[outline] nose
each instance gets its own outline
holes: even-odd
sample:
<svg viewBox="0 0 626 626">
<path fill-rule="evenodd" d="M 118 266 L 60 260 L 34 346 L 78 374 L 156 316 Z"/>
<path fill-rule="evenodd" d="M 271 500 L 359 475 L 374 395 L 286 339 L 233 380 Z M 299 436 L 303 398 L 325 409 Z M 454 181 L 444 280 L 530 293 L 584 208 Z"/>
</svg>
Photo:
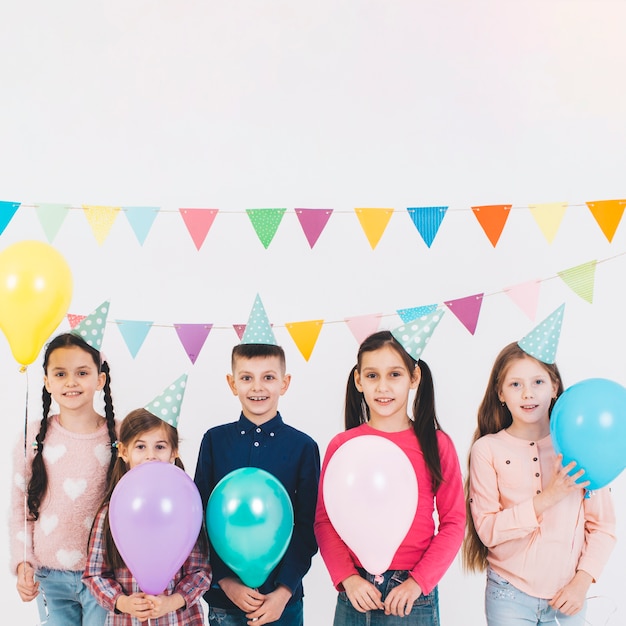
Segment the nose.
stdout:
<svg viewBox="0 0 626 626">
<path fill-rule="evenodd" d="M 525 386 L 522 391 L 522 396 L 525 398 L 529 398 L 533 396 L 532 388 L 529 386 Z"/>
</svg>

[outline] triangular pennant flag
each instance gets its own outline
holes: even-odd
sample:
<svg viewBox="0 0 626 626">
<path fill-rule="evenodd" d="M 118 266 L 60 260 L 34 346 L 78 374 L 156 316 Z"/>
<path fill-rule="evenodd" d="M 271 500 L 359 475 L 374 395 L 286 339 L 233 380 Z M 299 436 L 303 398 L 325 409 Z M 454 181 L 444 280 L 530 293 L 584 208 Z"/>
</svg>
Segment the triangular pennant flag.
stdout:
<svg viewBox="0 0 626 626">
<path fill-rule="evenodd" d="M 216 215 L 219 209 L 193 208 L 181 208 L 179 211 L 197 249 L 200 249 L 212 225 Z"/>
<path fill-rule="evenodd" d="M 397 313 L 400 317 L 403 322 L 407 323 L 420 317 L 422 317 L 431 313 L 437 309 L 439 305 L 437 304 L 433 304 L 429 305 L 423 305 L 421 306 L 397 310 Z"/>
<path fill-rule="evenodd" d="M 70 325 L 70 329 L 74 329 L 86 316 L 85 315 L 81 315 L 73 314 L 68 313 L 67 316 L 68 321 Z"/>
<path fill-rule="evenodd" d="M 540 284 L 540 280 L 532 280 L 513 286 L 504 288 L 504 291 L 531 320 L 535 319 L 539 298 Z"/>
<path fill-rule="evenodd" d="M 0 201 L 0 234 L 2 234 L 20 206 L 22 204 L 18 202 Z"/>
<path fill-rule="evenodd" d="M 258 237 L 266 249 L 267 249 L 276 233 L 286 209 L 282 208 L 263 208 L 261 209 L 247 209 L 246 211 Z"/>
<path fill-rule="evenodd" d="M 68 214 L 70 207 L 66 204 L 38 203 L 36 206 L 36 214 L 47 238 L 50 243 L 54 241 L 64 221 Z"/>
<path fill-rule="evenodd" d="M 246 325 L 247 324 L 233 324 L 233 327 L 240 341 L 242 340 L 245 331 Z"/>
<path fill-rule="evenodd" d="M 372 249 L 376 247 L 385 230 L 394 211 L 392 208 L 354 208 L 355 212 Z"/>
<path fill-rule="evenodd" d="M 155 219 L 159 212 L 159 207 L 141 206 L 134 206 L 130 207 L 122 207 L 137 239 L 141 245 L 143 245 L 151 229 Z"/>
<path fill-rule="evenodd" d="M 529 207 L 531 213 L 538 225 L 548 243 L 552 243 L 561 223 L 568 206 L 567 202 L 556 202 L 552 203 L 532 204 Z"/>
<path fill-rule="evenodd" d="M 118 320 L 116 320 L 121 334 L 133 358 L 135 358 L 139 350 L 143 344 L 153 324 L 152 321 Z"/>
<path fill-rule="evenodd" d="M 196 361 L 213 325 L 211 324 L 174 324 L 175 329 L 180 340 L 192 364 L 195 364 Z"/>
<path fill-rule="evenodd" d="M 333 211 L 332 209 L 295 208 L 295 211 L 303 231 L 312 250 L 321 233 L 325 227 Z"/>
<path fill-rule="evenodd" d="M 567 286 L 583 299 L 592 304 L 594 287 L 595 271 L 597 261 L 594 260 L 556 273 L 565 282 Z"/>
<path fill-rule="evenodd" d="M 610 200 L 586 202 L 587 205 L 608 241 L 611 243 L 614 235 L 621 221 L 626 203 L 623 198 L 618 200 Z"/>
<path fill-rule="evenodd" d="M 244 344 L 261 344 L 278 345 L 263 304 L 259 295 L 257 294 L 244 331 L 241 341 Z"/>
<path fill-rule="evenodd" d="M 441 308 L 406 324 L 396 328 L 391 331 L 394 337 L 415 360 L 419 360 L 435 329 L 438 325 L 442 318 L 445 310 Z"/>
<path fill-rule="evenodd" d="M 481 293 L 454 300 L 446 301 L 444 303 L 455 315 L 473 336 L 475 332 L 484 294 Z"/>
<path fill-rule="evenodd" d="M 89 224 L 95 237 L 97 242 L 101 245 L 106 239 L 115 220 L 120 211 L 120 207 L 88 205 L 83 205 L 83 209 Z"/>
<path fill-rule="evenodd" d="M 71 332 L 80 337 L 89 345 L 99 351 L 100 351 L 110 305 L 110 301 L 107 300 L 88 315 L 82 318 L 81 321 L 72 328 Z"/>
<path fill-rule="evenodd" d="M 448 209 L 448 206 L 434 206 L 430 207 L 424 207 L 406 208 L 419 233 L 426 244 L 430 248 Z"/>
<path fill-rule="evenodd" d="M 345 318 L 345 322 L 356 339 L 358 344 L 361 344 L 365 338 L 377 331 L 380 323 L 381 314 L 369 314 L 371 315 L 366 315 L 348 318 Z"/>
<path fill-rule="evenodd" d="M 477 219 L 495 249 L 508 217 L 512 205 L 483 205 L 472 207 L 472 210 Z"/>
<path fill-rule="evenodd" d="M 286 327 L 299 350 L 306 361 L 308 361 L 316 343 L 323 324 L 323 319 L 290 323 L 286 323 Z"/>
<path fill-rule="evenodd" d="M 549 316 L 539 324 L 529 333 L 520 340 L 518 342 L 519 347 L 531 356 L 540 361 L 549 364 L 554 364 L 561 330 L 563 314 L 565 305 L 563 304 Z"/>
<path fill-rule="evenodd" d="M 181 407 L 184 396 L 188 375 L 184 374 L 167 387 L 156 397 L 148 404 L 144 408 L 151 413 L 177 429 Z"/>
</svg>

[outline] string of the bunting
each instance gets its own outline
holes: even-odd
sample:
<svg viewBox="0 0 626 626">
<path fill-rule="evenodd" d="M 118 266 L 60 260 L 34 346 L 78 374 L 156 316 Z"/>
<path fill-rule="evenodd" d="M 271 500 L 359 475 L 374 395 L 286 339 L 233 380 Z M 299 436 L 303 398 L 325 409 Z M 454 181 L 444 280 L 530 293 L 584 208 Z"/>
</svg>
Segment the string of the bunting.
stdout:
<svg viewBox="0 0 626 626">
<path fill-rule="evenodd" d="M 514 206 L 510 204 L 476 205 L 469 209 L 444 206 L 420 206 L 403 209 L 374 207 L 339 210 L 331 208 L 298 208 L 292 209 L 312 250 L 332 216 L 338 214 L 355 214 L 372 250 L 376 248 L 383 236 L 393 215 L 408 215 L 425 245 L 431 247 L 448 212 L 471 211 L 491 245 L 495 248 L 498 244 L 512 210 L 529 210 L 548 244 L 553 242 L 569 207 L 587 207 L 606 239 L 611 243 L 621 222 L 626 204 L 626 199 L 614 199 L 572 204 L 565 202 L 554 202 Z M 48 241 L 52 243 L 58 234 L 69 211 L 78 210 L 83 212 L 98 244 L 102 245 L 106 241 L 119 213 L 124 213 L 140 245 L 144 245 L 158 215 L 164 213 L 179 213 L 197 251 L 201 249 L 218 215 L 247 215 L 261 244 L 267 249 L 276 235 L 285 215 L 292 212 L 285 208 L 252 208 L 239 211 L 226 211 L 215 208 L 191 208 L 165 209 L 154 206 L 113 206 L 89 205 L 75 206 L 56 203 L 23 204 L 19 202 L 0 201 L 0 236 L 4 231 L 20 208 L 34 208 Z"/>
<path fill-rule="evenodd" d="M 438 309 L 451 311 L 472 336 L 476 331 L 484 299 L 505 293 L 533 322 L 536 316 L 541 283 L 558 278 L 578 296 L 589 304 L 593 303 L 595 273 L 598 265 L 626 256 L 626 251 L 601 260 L 592 260 L 558 272 L 553 276 L 541 279 L 533 279 L 489 293 L 475 293 L 458 298 L 445 300 L 441 303 L 434 303 L 396 310 L 392 313 L 372 313 L 336 320 L 319 319 L 290 322 L 280 325 L 272 324 L 272 328 L 285 328 L 303 357 L 307 362 L 311 356 L 323 327 L 332 324 L 346 324 L 359 344 L 367 336 L 379 329 L 381 318 L 398 316 L 405 325 Z M 246 328 L 246 324 L 236 323 L 226 326 L 221 326 L 210 323 L 180 323 L 166 324 L 143 320 L 117 319 L 112 322 L 117 325 L 132 357 L 136 357 L 153 327 L 174 328 L 183 347 L 192 364 L 196 362 L 210 333 L 214 330 L 234 330 L 240 341 Z M 67 314 L 71 328 L 79 323 L 85 316 L 73 314 Z"/>
</svg>

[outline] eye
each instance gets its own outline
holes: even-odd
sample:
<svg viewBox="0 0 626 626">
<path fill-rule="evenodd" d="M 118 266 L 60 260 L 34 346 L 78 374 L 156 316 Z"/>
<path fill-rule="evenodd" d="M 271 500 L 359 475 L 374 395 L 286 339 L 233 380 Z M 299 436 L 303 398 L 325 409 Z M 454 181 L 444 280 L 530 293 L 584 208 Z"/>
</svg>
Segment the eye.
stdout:
<svg viewBox="0 0 626 626">
<path fill-rule="evenodd" d="M 66 373 L 61 372 L 57 372 L 55 375 L 55 377 L 59 377 L 60 378 L 66 375 L 64 374 Z"/>
<path fill-rule="evenodd" d="M 241 378 L 241 380 L 245 382 L 249 382 L 251 379 L 251 377 L 247 375 L 242 375 Z"/>
<path fill-rule="evenodd" d="M 538 379 L 534 381 L 536 385 L 541 385 L 545 383 L 546 382 L 542 379 Z"/>
<path fill-rule="evenodd" d="M 275 377 L 272 375 L 266 375 L 265 378 L 265 380 L 270 381 L 275 380 Z"/>
<path fill-rule="evenodd" d="M 520 383 L 518 382 L 512 382 L 510 385 L 511 387 L 516 388 L 520 386 Z"/>
<path fill-rule="evenodd" d="M 366 374 L 365 378 L 370 379 L 375 379 L 377 375 L 375 373 L 371 373 L 371 372 Z"/>
</svg>

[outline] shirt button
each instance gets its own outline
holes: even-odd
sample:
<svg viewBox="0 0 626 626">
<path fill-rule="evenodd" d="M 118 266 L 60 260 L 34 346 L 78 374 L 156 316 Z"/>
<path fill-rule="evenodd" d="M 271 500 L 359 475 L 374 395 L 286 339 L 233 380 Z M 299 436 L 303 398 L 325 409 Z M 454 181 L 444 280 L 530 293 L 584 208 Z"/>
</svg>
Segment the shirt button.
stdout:
<svg viewBox="0 0 626 626">
<path fill-rule="evenodd" d="M 533 461 L 537 462 L 535 461 L 538 461 L 538 459 L 539 458 L 535 457 L 534 456 Z"/>
<path fill-rule="evenodd" d="M 261 431 L 260 427 L 259 429 L 258 427 L 256 430 L 257 433 L 260 433 Z"/>
<path fill-rule="evenodd" d="M 537 490 L 536 493 L 539 494 L 542 492 L 539 490 Z"/>
<path fill-rule="evenodd" d="M 239 432 L 241 433 L 239 434 L 244 435 L 245 434 L 245 430 L 243 430 Z"/>
<path fill-rule="evenodd" d="M 534 446 L 535 444 L 535 442 L 530 442 L 530 446 Z"/>
<path fill-rule="evenodd" d="M 506 464 L 510 464 L 512 462 L 510 460 L 506 460 Z"/>
<path fill-rule="evenodd" d="M 535 476 L 538 477 L 540 476 L 540 473 L 535 473 Z"/>
<path fill-rule="evenodd" d="M 270 437 L 274 437 L 274 432 L 271 432 L 270 435 Z"/>
<path fill-rule="evenodd" d="M 254 442 L 254 446 L 257 447 L 260 445 L 259 442 Z"/>
</svg>

